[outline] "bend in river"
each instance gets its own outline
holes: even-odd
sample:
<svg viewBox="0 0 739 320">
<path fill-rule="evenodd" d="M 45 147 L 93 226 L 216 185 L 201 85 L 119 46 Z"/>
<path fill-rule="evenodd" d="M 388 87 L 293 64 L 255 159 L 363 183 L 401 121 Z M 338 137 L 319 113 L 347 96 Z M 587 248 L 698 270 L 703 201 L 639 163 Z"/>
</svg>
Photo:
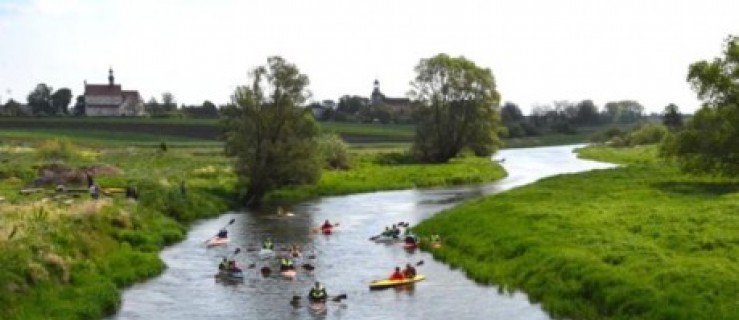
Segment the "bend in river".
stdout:
<svg viewBox="0 0 739 320">
<path fill-rule="evenodd" d="M 529 302 L 525 294 L 500 294 L 495 286 L 478 285 L 465 277 L 464 273 L 436 261 L 426 252 L 407 253 L 400 245 L 375 244 L 367 239 L 390 224 L 406 220 L 412 225 L 466 199 L 503 191 L 549 176 L 612 167 L 608 164 L 577 159 L 571 146 L 551 147 L 502 150 L 496 157 L 505 158 L 503 165 L 510 175 L 495 183 L 465 187 L 379 192 L 336 197 L 328 197 L 302 203 L 291 208 L 293 217 L 276 217 L 274 208 L 267 208 L 262 212 L 233 212 L 193 225 L 186 240 L 164 250 L 161 255 L 169 268 L 160 276 L 127 289 L 124 294 L 122 309 L 110 319 L 313 319 L 317 318 L 340 319 L 550 319 L 538 305 Z M 255 250 L 265 237 L 272 237 L 277 250 L 294 243 L 301 245 L 307 255 L 315 254 L 316 258 L 297 261 L 298 265 L 309 263 L 316 267 L 313 272 L 300 271 L 295 279 L 289 280 L 276 275 L 265 278 L 257 270 L 267 265 L 276 270 L 276 261 L 260 261 Z M 369 291 L 368 284 L 371 280 L 388 277 L 394 267 L 424 260 L 417 268 L 419 273 L 426 275 L 427 279 L 410 288 Z M 322 281 L 330 295 L 347 294 L 348 298 L 339 303 L 331 301 L 325 313 L 316 314 L 304 306 L 295 308 L 288 303 L 295 294 L 304 297 L 315 280 Z M 239 247 L 243 249 L 236 257 L 245 272 L 244 282 L 222 283 L 214 278 L 219 260 Z M 212 236 L 232 218 L 237 221 L 229 227 L 231 243 L 226 247 L 206 249 L 204 241 Z M 315 233 L 315 229 L 326 219 L 340 223 L 333 235 L 326 236 Z M 252 263 L 257 264 L 255 269 L 245 268 Z"/>
</svg>

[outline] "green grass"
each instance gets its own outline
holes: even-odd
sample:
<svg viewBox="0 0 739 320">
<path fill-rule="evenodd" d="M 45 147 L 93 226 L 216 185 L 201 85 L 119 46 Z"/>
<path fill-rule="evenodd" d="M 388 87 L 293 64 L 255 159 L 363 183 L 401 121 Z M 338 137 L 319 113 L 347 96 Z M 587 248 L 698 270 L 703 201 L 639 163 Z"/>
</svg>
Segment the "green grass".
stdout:
<svg viewBox="0 0 739 320">
<path fill-rule="evenodd" d="M 219 146 L 222 144 L 217 141 L 197 139 L 177 136 L 167 136 L 136 133 L 127 133 L 93 130 L 59 129 L 2 129 L 0 132 L 0 139 L 7 142 L 24 142 L 44 140 L 59 138 L 67 138 L 73 140 L 78 144 L 97 146 L 154 146 L 158 147 L 161 142 L 166 142 L 168 146 L 179 147 L 206 147 Z"/>
<path fill-rule="evenodd" d="M 266 200 L 274 202 L 292 202 L 321 196 L 336 195 L 384 190 L 390 190 L 479 183 L 493 181 L 503 178 L 506 174 L 502 167 L 486 158 L 471 157 L 454 159 L 449 164 L 402 164 L 407 160 L 403 154 L 395 152 L 388 153 L 370 149 L 353 152 L 354 166 L 350 171 L 324 171 L 318 184 L 314 186 L 303 186 L 283 189 L 272 192 L 267 195 Z"/>
<path fill-rule="evenodd" d="M 103 187 L 124 187 L 129 184 L 136 185 L 140 192 L 139 202 L 126 201 L 120 195 L 93 202 L 84 192 L 80 198 L 66 197 L 58 199 L 52 190 L 23 196 L 17 192 L 36 177 L 36 167 L 48 163 L 35 149 L 7 145 L 5 140 L 0 152 L 0 193 L 0 241 L 0 319 L 98 319 L 115 312 L 120 304 L 120 289 L 160 273 L 164 266 L 157 253 L 163 246 L 182 239 L 188 224 L 196 219 L 220 214 L 232 205 L 234 179 L 229 169 L 230 161 L 211 149 L 170 149 L 166 152 L 151 148 L 64 149 L 68 153 L 79 153 L 56 161 L 74 167 L 102 164 L 114 165 L 123 171 L 118 175 L 98 175 L 95 181 Z M 179 183 L 186 180 L 187 195 L 180 193 Z M 25 141 L 28 146 L 36 146 L 34 141 Z"/>
<path fill-rule="evenodd" d="M 522 290 L 554 316 L 576 319 L 737 319 L 739 310 L 739 181 L 712 177 L 683 175 L 673 166 L 653 158 L 652 148 L 610 150 L 600 148 L 581 151 L 585 155 L 602 160 L 609 159 L 622 163 L 637 163 L 624 167 L 545 179 L 535 184 L 467 203 L 449 210 L 421 223 L 414 230 L 422 235 L 441 234 L 445 246 L 433 251 L 434 256 L 457 268 L 463 268 L 470 277 L 482 283 L 494 283 L 509 291 Z"/>
<path fill-rule="evenodd" d="M 578 156 L 582 158 L 620 164 L 652 164 L 659 161 L 658 158 L 658 145 L 647 145 L 645 146 L 640 146 L 621 148 L 615 148 L 603 146 L 589 146 L 585 148 L 581 148 L 577 150 Z"/>
</svg>

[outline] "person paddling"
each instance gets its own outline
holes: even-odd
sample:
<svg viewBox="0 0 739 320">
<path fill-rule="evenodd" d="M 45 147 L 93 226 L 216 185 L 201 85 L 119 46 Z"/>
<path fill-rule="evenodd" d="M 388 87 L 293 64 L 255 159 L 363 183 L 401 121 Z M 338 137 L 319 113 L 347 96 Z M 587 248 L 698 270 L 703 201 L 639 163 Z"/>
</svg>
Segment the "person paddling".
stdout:
<svg viewBox="0 0 739 320">
<path fill-rule="evenodd" d="M 409 263 L 408 263 L 403 271 L 404 277 L 410 279 L 416 278 L 415 277 L 417 273 L 416 269 Z"/>
<path fill-rule="evenodd" d="M 321 228 L 324 229 L 329 229 L 333 227 L 333 226 L 327 218 L 323 224 Z"/>
<path fill-rule="evenodd" d="M 294 270 L 294 266 L 292 261 L 288 258 L 283 257 L 281 260 L 280 265 L 280 271 L 282 272 L 292 270 Z"/>
<path fill-rule="evenodd" d="M 243 271 L 238 267 L 235 260 L 234 261 L 233 259 L 228 261 L 228 271 L 237 272 Z"/>
<path fill-rule="evenodd" d="M 325 289 L 320 283 L 321 282 L 316 281 L 314 287 L 313 286 L 309 292 L 308 297 L 311 302 L 324 302 L 326 301 L 328 297 L 327 293 Z"/>
<path fill-rule="evenodd" d="M 228 232 L 225 228 L 221 228 L 217 235 L 217 238 L 227 238 L 228 234 Z"/>
<path fill-rule="evenodd" d="M 297 245 L 292 245 L 290 252 L 290 256 L 294 258 L 300 258 L 302 255 Z"/>
<path fill-rule="evenodd" d="M 220 271 L 221 270 L 226 270 L 228 267 L 228 261 L 226 257 L 223 257 L 222 261 L 220 262 L 218 267 Z"/>
<path fill-rule="evenodd" d="M 394 272 L 393 272 L 389 278 L 389 280 L 404 280 L 405 278 L 404 274 L 401 272 L 400 267 L 396 267 Z"/>
<path fill-rule="evenodd" d="M 262 248 L 268 250 L 273 250 L 273 243 L 271 239 L 272 238 L 267 238 L 264 242 Z"/>
</svg>

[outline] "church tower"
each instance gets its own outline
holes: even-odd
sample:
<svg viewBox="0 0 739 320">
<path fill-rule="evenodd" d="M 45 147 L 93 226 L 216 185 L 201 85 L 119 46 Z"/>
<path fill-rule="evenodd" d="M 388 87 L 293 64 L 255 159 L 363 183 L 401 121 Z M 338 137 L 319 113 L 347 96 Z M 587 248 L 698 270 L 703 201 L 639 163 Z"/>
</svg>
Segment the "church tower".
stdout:
<svg viewBox="0 0 739 320">
<path fill-rule="evenodd" d="M 112 67 L 110 67 L 109 70 L 109 74 L 108 78 L 109 82 L 109 86 L 113 86 L 114 84 L 114 77 Z"/>
<path fill-rule="evenodd" d="M 377 78 L 374 82 L 374 87 L 371 96 L 371 104 L 374 105 L 378 105 L 382 103 L 384 99 L 384 97 L 380 90 L 379 80 L 378 82 Z"/>
</svg>

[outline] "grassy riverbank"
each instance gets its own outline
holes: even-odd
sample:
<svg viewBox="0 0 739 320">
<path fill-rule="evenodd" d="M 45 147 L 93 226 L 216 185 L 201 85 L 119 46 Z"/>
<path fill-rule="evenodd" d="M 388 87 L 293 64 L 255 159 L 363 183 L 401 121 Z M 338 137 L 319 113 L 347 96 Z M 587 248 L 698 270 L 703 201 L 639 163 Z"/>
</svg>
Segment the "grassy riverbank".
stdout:
<svg viewBox="0 0 739 320">
<path fill-rule="evenodd" d="M 467 203 L 425 221 L 414 229 L 424 235 L 439 233 L 446 242 L 442 248 L 433 252 L 435 257 L 465 270 L 470 277 L 484 283 L 497 284 L 509 291 L 522 290 L 556 316 L 578 319 L 735 319 L 739 311 L 739 232 L 739 181 L 712 177 L 683 175 L 673 165 L 656 160 L 654 147 L 633 149 L 589 148 L 580 152 L 590 158 L 631 164 L 624 167 L 545 179 L 535 184 Z"/>
<path fill-rule="evenodd" d="M 105 134 L 76 140 L 77 144 L 44 141 L 35 135 L 20 136 L 0 142 L 0 319 L 98 319 L 118 309 L 122 288 L 160 273 L 165 268 L 157 253 L 162 247 L 183 239 L 190 221 L 216 215 L 239 204 L 233 203 L 235 177 L 231 170 L 231 160 L 224 157 L 220 148 L 194 146 L 186 141 L 168 141 L 168 149 L 163 152 L 151 137 L 145 135 L 115 136 L 115 142 L 105 141 Z M 355 150 L 355 168 L 348 171 L 326 172 L 318 187 L 277 191 L 271 196 L 273 201 L 287 202 L 315 196 L 418 186 L 428 186 L 497 179 L 505 175 L 500 167 L 485 159 L 460 159 L 449 165 L 423 165 L 405 164 L 397 149 L 379 150 L 363 148 Z M 96 182 L 104 188 L 136 185 L 140 193 L 139 201 L 127 200 L 118 192 L 93 201 L 85 190 L 86 184 L 81 169 L 94 170 Z M 38 178 L 46 179 L 47 183 L 24 194 L 18 193 Z M 58 184 L 81 190 L 60 193 L 53 189 Z M 180 184 L 184 180 L 186 189 L 183 194 Z"/>
<path fill-rule="evenodd" d="M 420 164 L 408 163 L 406 158 L 401 151 L 381 152 L 374 150 L 353 151 L 353 169 L 346 171 L 324 171 L 320 181 L 317 185 L 281 189 L 267 195 L 266 200 L 276 202 L 293 202 L 321 196 L 337 195 L 384 190 L 392 190 L 478 183 L 502 179 L 506 174 L 502 167 L 486 158 L 471 157 L 454 159 L 446 164 Z"/>
</svg>

